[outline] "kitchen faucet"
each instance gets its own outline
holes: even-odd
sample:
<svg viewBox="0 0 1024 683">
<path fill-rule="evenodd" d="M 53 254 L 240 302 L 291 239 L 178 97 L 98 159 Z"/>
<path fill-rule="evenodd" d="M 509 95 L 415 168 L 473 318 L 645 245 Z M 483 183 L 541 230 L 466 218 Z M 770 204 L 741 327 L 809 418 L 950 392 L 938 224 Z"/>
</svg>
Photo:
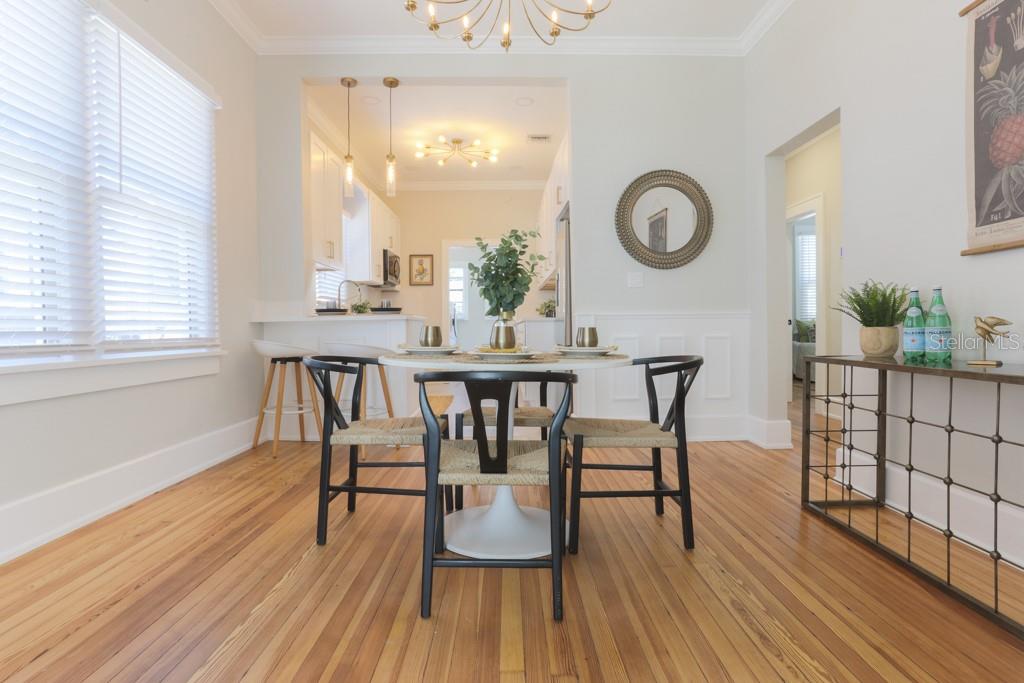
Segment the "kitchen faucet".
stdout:
<svg viewBox="0 0 1024 683">
<path fill-rule="evenodd" d="M 360 283 L 346 279 L 338 284 L 337 297 L 337 307 L 342 309 L 342 293 L 343 289 L 346 284 L 353 284 L 357 287 L 358 295 L 358 299 L 357 303 L 364 300 L 362 286 Z M 345 297 L 345 303 L 347 303 L 347 297 Z"/>
</svg>

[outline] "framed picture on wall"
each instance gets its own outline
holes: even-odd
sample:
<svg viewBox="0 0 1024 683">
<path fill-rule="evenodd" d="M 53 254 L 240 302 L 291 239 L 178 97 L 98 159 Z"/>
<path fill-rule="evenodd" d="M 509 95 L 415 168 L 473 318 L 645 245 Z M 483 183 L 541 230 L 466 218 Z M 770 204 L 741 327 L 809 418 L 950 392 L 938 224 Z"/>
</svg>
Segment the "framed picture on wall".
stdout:
<svg viewBox="0 0 1024 683">
<path fill-rule="evenodd" d="M 1024 8 L 1018 0 L 989 0 L 973 3 L 962 12 L 968 17 L 967 152 L 968 216 L 967 247 L 961 255 L 970 255 L 1024 246 L 1024 119 L 1018 109 L 1024 98 Z"/>
<path fill-rule="evenodd" d="M 413 286 L 432 286 L 434 283 L 434 259 L 433 255 L 415 254 L 409 257 L 410 261 L 409 266 L 409 283 Z"/>
</svg>

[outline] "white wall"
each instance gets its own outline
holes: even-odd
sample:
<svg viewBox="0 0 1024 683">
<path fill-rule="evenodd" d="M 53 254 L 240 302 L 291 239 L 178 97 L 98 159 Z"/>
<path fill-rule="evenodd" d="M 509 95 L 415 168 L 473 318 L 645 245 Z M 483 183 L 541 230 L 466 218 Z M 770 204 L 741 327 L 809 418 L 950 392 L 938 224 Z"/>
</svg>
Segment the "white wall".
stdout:
<svg viewBox="0 0 1024 683">
<path fill-rule="evenodd" d="M 256 58 L 206 0 L 179 0 L 173 3 L 138 0 L 117 0 L 114 4 L 212 86 L 224 104 L 216 119 L 218 273 L 220 302 L 220 330 L 226 354 L 216 375 L 0 407 L 0 472 L 0 560 L 66 530 L 246 445 L 261 389 L 261 365 L 248 343 L 258 332 L 249 322 L 250 302 L 259 287 L 256 190 L 255 117 L 254 113 Z"/>
<path fill-rule="evenodd" d="M 426 316 L 428 324 L 443 324 L 443 292 L 447 284 L 446 276 L 442 271 L 443 261 L 442 240 L 472 240 L 478 236 L 485 238 L 497 237 L 511 229 L 529 230 L 535 228 L 541 192 L 532 190 L 515 191 L 435 191 L 399 192 L 397 196 L 386 200 L 401 222 L 402 267 L 404 272 L 401 292 L 391 295 L 392 300 L 403 307 L 403 312 Z M 434 254 L 435 277 L 433 286 L 410 286 L 408 277 L 409 257 L 413 254 Z M 533 310 L 524 308 L 523 314 L 530 314 Z"/>
<path fill-rule="evenodd" d="M 275 259 L 263 259 L 263 294 L 270 302 L 301 301 L 303 281 L 293 275 L 301 269 L 305 255 L 295 235 L 302 212 L 301 172 L 302 79 L 334 79 L 340 74 L 371 78 L 396 72 L 408 78 L 565 78 L 568 84 L 571 115 L 577 309 L 634 310 L 639 304 L 652 309 L 745 310 L 747 290 L 743 267 L 736 267 L 736 255 L 743 252 L 743 178 L 737 172 L 742 159 L 742 61 L 731 58 L 502 56 L 480 54 L 469 60 L 465 56 L 431 55 L 411 60 L 402 56 L 355 56 L 261 57 L 258 94 L 261 242 Z M 627 185 L 638 175 L 657 168 L 675 168 L 691 174 L 705 186 L 715 207 L 715 231 L 706 253 L 691 265 L 676 271 L 647 271 L 624 253 L 615 235 L 613 218 L 616 202 Z M 626 289 L 626 272 L 645 270 L 645 287 L 639 291 Z M 719 282 L 715 274 L 731 270 L 734 276 Z M 697 294 L 709 281 L 716 282 L 712 292 Z"/>
<path fill-rule="evenodd" d="M 772 241 L 783 216 L 780 156 L 771 157 L 805 129 L 840 112 L 842 135 L 843 284 L 852 285 L 869 278 L 918 285 L 926 298 L 931 287 L 942 284 L 955 331 L 971 333 L 973 315 L 993 313 L 1017 321 L 1024 320 L 1024 302 L 1016 285 L 1024 252 L 1018 250 L 961 258 L 966 243 L 965 66 L 967 23 L 956 15 L 961 3 L 937 3 L 930 0 L 881 1 L 797 0 L 744 61 L 746 85 L 747 176 L 751 199 L 751 293 L 754 333 L 765 342 L 754 346 L 753 368 L 766 368 L 753 376 L 752 412 L 770 420 L 782 418 L 786 383 L 772 364 L 788 339 L 778 270 L 780 241 Z M 995 428 L 995 398 L 993 386 L 957 381 L 952 421 L 957 427 L 991 435 Z M 988 491 L 992 487 L 993 447 L 987 440 L 956 436 L 953 474 Z M 949 381 L 926 377 L 917 386 L 918 419 L 947 423 Z M 1024 449 L 1004 445 L 999 450 L 1002 494 L 1018 496 L 1024 478 Z M 915 430 L 915 462 L 944 474 L 945 435 Z M 1024 397 L 1018 387 L 1003 389 L 1003 436 L 1017 441 L 1024 433 L 1017 416 Z M 890 378 L 893 400 L 889 410 L 906 414 L 908 391 L 902 377 Z M 856 323 L 844 317 L 842 350 L 859 354 Z M 905 424 L 894 424 L 890 457 L 901 462 L 899 446 L 906 444 Z M 1005 362 L 1024 362 L 1019 352 L 1004 352 Z M 981 509 L 991 521 L 991 503 L 981 500 Z M 970 514 L 963 512 L 953 525 L 963 525 Z M 865 389 L 871 379 L 858 375 Z"/>
<path fill-rule="evenodd" d="M 564 79 L 569 93 L 571 139 L 574 295 L 578 320 L 599 318 L 603 336 L 610 340 L 655 322 L 661 334 L 642 336 L 636 351 L 650 356 L 666 348 L 698 353 L 709 348 L 707 373 L 716 388 L 698 409 L 722 419 L 715 423 L 729 426 L 706 430 L 707 435 L 745 438 L 748 434 L 749 298 L 743 143 L 744 120 L 742 59 L 710 57 L 638 57 L 561 56 L 551 55 L 424 55 L 412 60 L 405 56 L 265 56 L 259 58 L 258 118 L 260 185 L 260 238 L 264 256 L 262 292 L 270 307 L 286 307 L 302 301 L 306 255 L 296 231 L 301 229 L 302 205 L 301 170 L 303 79 L 335 79 L 342 74 L 368 80 L 394 74 L 405 78 Z M 697 179 L 709 194 L 715 211 L 714 231 L 706 252 L 682 270 L 658 271 L 643 267 L 622 250 L 614 230 L 614 209 L 622 192 L 638 175 L 661 168 L 681 170 Z M 644 415 L 643 402 L 623 391 L 619 404 L 601 400 L 595 411 Z M 759 443 L 788 444 L 788 431 L 770 443 L 763 426 L 757 427 Z M 627 273 L 643 272 L 644 287 L 627 289 Z M 415 247 L 403 216 L 403 252 L 413 253 Z M 406 200 L 399 184 L 398 210 Z"/>
</svg>

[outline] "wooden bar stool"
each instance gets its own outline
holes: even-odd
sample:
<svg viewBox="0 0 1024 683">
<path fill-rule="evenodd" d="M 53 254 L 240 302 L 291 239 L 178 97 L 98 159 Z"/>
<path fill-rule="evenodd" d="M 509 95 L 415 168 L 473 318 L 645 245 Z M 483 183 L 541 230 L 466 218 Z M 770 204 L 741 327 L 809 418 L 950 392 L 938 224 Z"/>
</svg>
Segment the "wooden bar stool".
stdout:
<svg viewBox="0 0 1024 683">
<path fill-rule="evenodd" d="M 334 356 L 351 358 L 355 362 L 364 367 L 368 365 L 375 365 L 381 386 L 388 418 L 395 418 L 390 390 L 385 367 L 379 363 L 380 356 L 389 353 L 388 349 L 366 345 L 350 344 L 331 344 L 330 352 Z M 367 393 L 368 381 L 368 376 L 361 385 L 360 403 L 364 414 L 368 413 Z M 339 402 L 346 375 L 340 374 L 334 390 L 335 402 Z"/>
<path fill-rule="evenodd" d="M 256 351 L 265 358 L 269 359 L 269 364 L 252 445 L 255 449 L 259 444 L 265 416 L 270 413 L 274 413 L 274 433 L 272 449 L 272 456 L 276 456 L 279 442 L 282 417 L 286 414 L 298 416 L 300 440 L 305 442 L 305 415 L 312 412 L 316 421 L 318 433 L 323 430 L 316 390 L 312 377 L 302 364 L 303 357 L 317 354 L 314 350 L 262 340 L 254 340 L 253 345 Z M 288 365 L 294 365 L 296 404 L 285 404 L 284 396 Z M 267 406 L 273 386 L 275 370 L 278 378 L 276 400 L 274 406 Z M 304 380 L 310 391 L 310 402 L 306 405 L 303 393 Z"/>
</svg>

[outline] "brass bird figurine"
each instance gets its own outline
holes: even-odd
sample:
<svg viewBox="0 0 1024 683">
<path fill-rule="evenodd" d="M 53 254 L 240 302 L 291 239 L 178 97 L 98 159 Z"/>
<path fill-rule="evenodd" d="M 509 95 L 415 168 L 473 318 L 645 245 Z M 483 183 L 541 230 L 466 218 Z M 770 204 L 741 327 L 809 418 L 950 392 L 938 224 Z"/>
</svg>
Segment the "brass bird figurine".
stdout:
<svg viewBox="0 0 1024 683">
<path fill-rule="evenodd" d="M 996 328 L 1013 324 L 1012 322 L 996 316 L 991 316 L 981 317 L 975 316 L 975 330 L 978 335 L 988 343 L 994 343 L 996 337 L 1005 337 L 1009 335 L 1007 331 Z"/>
<path fill-rule="evenodd" d="M 990 316 L 982 317 L 974 316 L 975 331 L 984 342 L 981 347 L 982 359 L 966 361 L 968 365 L 986 367 L 1002 367 L 1002 360 L 987 360 L 987 345 L 994 342 L 997 337 L 1009 337 L 1009 332 L 997 328 L 1011 325 L 1011 322 L 997 316 Z"/>
</svg>

